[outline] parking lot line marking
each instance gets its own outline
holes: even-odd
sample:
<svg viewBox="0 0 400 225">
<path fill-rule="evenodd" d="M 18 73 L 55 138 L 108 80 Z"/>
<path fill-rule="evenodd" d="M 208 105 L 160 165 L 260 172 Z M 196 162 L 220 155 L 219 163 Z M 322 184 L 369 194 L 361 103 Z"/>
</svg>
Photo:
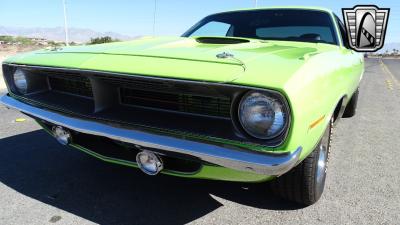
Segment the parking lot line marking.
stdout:
<svg viewBox="0 0 400 225">
<path fill-rule="evenodd" d="M 390 90 L 394 90 L 392 81 L 388 79 L 386 80 L 387 88 Z"/>
<path fill-rule="evenodd" d="M 400 91 L 400 82 L 393 74 L 388 68 L 385 63 L 384 63 L 382 59 L 381 58 L 380 62 L 382 66 L 384 72 L 390 76 L 393 81 L 394 81 Z"/>
<path fill-rule="evenodd" d="M 24 118 L 19 118 L 15 119 L 15 122 L 24 122 L 27 120 Z"/>
</svg>

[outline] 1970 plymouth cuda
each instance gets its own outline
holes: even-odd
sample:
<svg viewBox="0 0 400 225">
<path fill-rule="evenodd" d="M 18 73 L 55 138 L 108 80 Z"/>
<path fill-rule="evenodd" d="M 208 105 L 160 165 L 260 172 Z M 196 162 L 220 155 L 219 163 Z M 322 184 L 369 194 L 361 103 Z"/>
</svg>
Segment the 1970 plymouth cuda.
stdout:
<svg viewBox="0 0 400 225">
<path fill-rule="evenodd" d="M 306 205 L 312 204 L 320 198 L 324 188 L 333 125 L 340 117 L 350 117 L 355 114 L 359 85 L 364 69 L 363 57 L 348 48 L 344 26 L 337 16 L 327 9 L 307 7 L 281 7 L 232 11 L 210 15 L 199 22 L 180 37 L 145 38 L 133 41 L 86 46 L 68 47 L 41 50 L 11 57 L 1 65 L 9 93 L 1 98 L 1 103 L 18 110 L 33 118 L 62 144 L 71 146 L 104 161 L 138 168 L 150 175 L 161 173 L 182 177 L 247 182 L 259 182 L 270 181 L 273 190 L 282 197 Z"/>
</svg>

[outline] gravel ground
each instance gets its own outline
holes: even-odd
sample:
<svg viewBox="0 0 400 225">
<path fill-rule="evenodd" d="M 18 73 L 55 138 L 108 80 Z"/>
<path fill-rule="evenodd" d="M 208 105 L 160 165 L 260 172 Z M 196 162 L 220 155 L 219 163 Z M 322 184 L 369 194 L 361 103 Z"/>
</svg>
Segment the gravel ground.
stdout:
<svg viewBox="0 0 400 225">
<path fill-rule="evenodd" d="M 320 201 L 315 205 L 305 208 L 280 200 L 272 195 L 264 185 L 254 185 L 223 182 L 180 179 L 161 175 L 154 177 L 147 176 L 136 170 L 99 161 L 76 150 L 60 146 L 31 120 L 25 116 L 0 106 L 0 224 L 45 224 L 49 223 L 64 224 L 181 224 L 186 223 L 203 224 L 399 224 L 400 190 L 400 169 L 397 154 L 400 135 L 400 84 L 395 81 L 400 69 L 393 70 L 391 76 L 377 60 L 367 60 L 366 72 L 361 86 L 358 114 L 352 119 L 342 119 L 334 131 L 334 139 L 325 192 Z M 400 61 L 388 62 L 388 69 L 400 68 Z M 20 117 L 27 118 L 25 122 L 13 122 Z"/>
</svg>

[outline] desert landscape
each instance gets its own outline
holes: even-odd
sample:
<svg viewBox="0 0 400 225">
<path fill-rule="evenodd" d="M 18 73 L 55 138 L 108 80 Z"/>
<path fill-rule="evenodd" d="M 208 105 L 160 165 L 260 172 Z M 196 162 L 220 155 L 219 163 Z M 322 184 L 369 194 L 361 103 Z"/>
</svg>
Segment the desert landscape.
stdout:
<svg viewBox="0 0 400 225">
<path fill-rule="evenodd" d="M 57 46 L 65 46 L 65 43 L 62 41 L 64 33 L 60 31 L 61 28 L 38 29 L 16 28 L 0 26 L 0 63 L 2 63 L 6 58 L 19 53 Z M 135 39 L 130 37 L 111 32 L 101 33 L 86 29 L 71 29 L 71 33 L 69 45 L 71 46 L 91 44 L 98 44 L 133 39 Z M 0 93 L 5 91 L 6 87 L 3 78 L 1 68 L 0 70 Z"/>
</svg>

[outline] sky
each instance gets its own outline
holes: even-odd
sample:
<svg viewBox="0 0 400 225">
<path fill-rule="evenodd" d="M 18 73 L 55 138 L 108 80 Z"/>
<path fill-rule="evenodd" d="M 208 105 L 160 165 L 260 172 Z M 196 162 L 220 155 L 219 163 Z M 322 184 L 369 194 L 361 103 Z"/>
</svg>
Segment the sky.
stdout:
<svg viewBox="0 0 400 225">
<path fill-rule="evenodd" d="M 113 1 L 95 0 L 66 0 L 67 6 L 68 23 L 69 27 L 83 28 L 87 28 L 102 32 L 110 31 L 132 36 L 153 35 L 153 30 L 154 0 L 117 0 Z M 160 36 L 164 35 L 171 36 L 180 35 L 202 18 L 210 14 L 223 11 L 245 8 L 250 8 L 255 6 L 255 0 L 157 0 L 156 18 L 155 35 Z M 64 26 L 62 0 L 0 0 L 0 26 L 19 27 L 57 27 Z M 400 42 L 400 0 L 340 0 L 330 1 L 314 0 L 306 1 L 282 0 L 278 1 L 266 0 L 258 0 L 258 6 L 284 6 L 291 5 L 322 6 L 333 10 L 338 15 L 342 18 L 341 8 L 351 8 L 355 5 L 360 4 L 374 4 L 380 7 L 391 8 L 387 34 L 386 38 L 386 42 Z"/>
</svg>

